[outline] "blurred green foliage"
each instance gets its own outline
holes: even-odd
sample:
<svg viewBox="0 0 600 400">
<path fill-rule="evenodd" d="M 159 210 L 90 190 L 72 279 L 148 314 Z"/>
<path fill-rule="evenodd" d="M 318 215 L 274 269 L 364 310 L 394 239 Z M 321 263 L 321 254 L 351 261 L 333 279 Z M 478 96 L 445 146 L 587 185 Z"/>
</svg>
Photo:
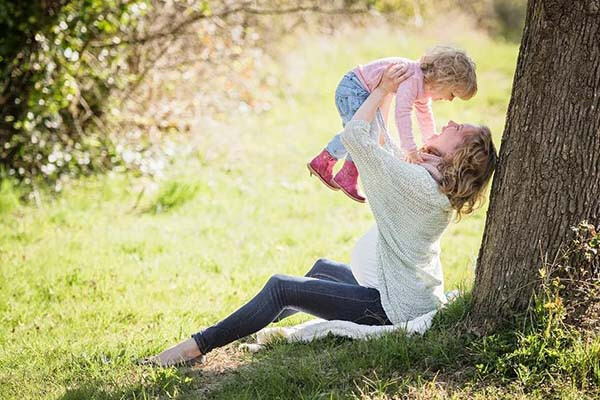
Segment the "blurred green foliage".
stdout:
<svg viewBox="0 0 600 400">
<path fill-rule="evenodd" d="M 158 104 L 157 98 L 167 98 L 169 92 L 183 92 L 202 114 L 222 115 L 238 105 L 256 110 L 262 107 L 256 93 L 276 92 L 277 81 L 252 83 L 260 64 L 259 50 L 282 38 L 289 30 L 288 26 L 337 24 L 330 10 L 342 10 L 339 21 L 351 18 L 350 9 L 360 12 L 374 9 L 393 18 L 420 26 L 425 19 L 456 10 L 474 16 L 480 26 L 511 40 L 520 38 L 526 3 L 521 0 L 442 0 L 434 4 L 425 0 L 334 0 L 327 2 L 308 0 L 299 5 L 293 0 L 221 1 L 197 0 L 44 0 L 20 1 L 0 0 L 0 166 L 4 168 L 0 175 L 31 186 L 42 180 L 60 191 L 63 178 L 79 176 L 120 166 L 137 168 L 144 174 L 158 154 L 152 147 L 151 140 L 160 140 L 163 132 L 177 133 L 189 130 L 197 121 L 184 121 L 181 114 L 188 106 L 180 104 Z M 148 73 L 162 57 L 173 62 L 159 66 L 165 71 L 182 70 L 182 65 L 194 59 L 199 63 L 191 75 L 153 75 Z M 125 103 L 149 75 L 151 83 L 142 88 L 146 98 L 136 93 L 137 109 L 125 107 Z M 217 91 L 236 100 L 233 106 L 223 106 L 215 95 Z M 187 88 L 177 87 L 183 78 L 188 84 Z M 193 96 L 202 91 L 203 104 Z M 189 76 L 205 76 L 191 82 Z M 164 165 L 163 160 L 157 160 L 156 165 Z M 295 19 L 290 16 L 295 13 L 301 14 Z M 195 87 L 206 81 L 205 87 Z"/>
<path fill-rule="evenodd" d="M 7 169 L 7 173 L 28 184 L 34 176 L 41 175 L 53 182 L 63 174 L 78 175 L 116 162 L 114 148 L 108 139 L 101 117 L 109 104 L 107 100 L 115 89 L 124 90 L 133 78 L 127 67 L 129 52 L 107 44 L 118 44 L 122 38 L 131 34 L 150 5 L 147 0 L 38 0 L 23 2 L 1 0 L 0 5 L 0 103 L 0 163 Z"/>
<path fill-rule="evenodd" d="M 499 37 L 512 42 L 518 42 L 522 34 L 527 6 L 527 0 L 438 0 L 434 2 L 426 0 L 367 0 L 367 4 L 384 13 L 391 13 L 406 17 L 413 17 L 416 23 L 421 23 L 425 19 L 442 15 L 451 15 L 452 12 L 459 11 L 472 17 L 478 26 L 482 28 L 495 37 Z"/>
<path fill-rule="evenodd" d="M 526 0 L 492 0 L 494 18 L 492 19 L 493 23 L 493 32 L 500 35 L 508 40 L 518 42 L 521 38 L 525 20 L 527 4 Z"/>
<path fill-rule="evenodd" d="M 0 166 L 6 168 L 0 179 L 7 176 L 31 186 L 43 179 L 60 191 L 63 178 L 79 176 L 95 171 L 104 171 L 119 166 L 138 168 L 143 173 L 156 154 L 151 147 L 152 126 L 159 125 L 162 132 L 175 125 L 172 120 L 160 120 L 164 112 L 151 118 L 136 117 L 124 105 L 156 65 L 158 59 L 171 57 L 174 61 L 163 70 L 177 70 L 190 59 L 201 60 L 212 72 L 211 79 L 237 74 L 245 81 L 253 68 L 242 56 L 242 52 L 252 52 L 260 35 L 253 27 L 260 25 L 255 14 L 294 13 L 296 8 L 320 7 L 316 1 L 300 7 L 292 0 L 250 2 L 235 0 L 210 2 L 206 0 L 35 0 L 28 2 L 0 1 L 0 134 Z M 251 102 L 249 91 L 237 83 L 225 82 L 229 85 L 215 90 Z M 160 76 L 146 92 L 168 92 Z M 203 21 L 214 20 L 218 24 L 197 25 Z M 216 71 L 222 64 L 231 71 Z M 281 20 L 277 26 L 284 30 L 285 23 Z M 139 109 L 149 108 L 142 100 Z"/>
</svg>

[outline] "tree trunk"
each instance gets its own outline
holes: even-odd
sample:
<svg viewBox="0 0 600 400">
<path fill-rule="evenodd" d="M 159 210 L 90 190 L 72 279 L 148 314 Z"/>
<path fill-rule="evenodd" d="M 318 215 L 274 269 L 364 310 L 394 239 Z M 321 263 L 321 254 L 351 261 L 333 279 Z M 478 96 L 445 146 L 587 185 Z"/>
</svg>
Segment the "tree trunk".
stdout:
<svg viewBox="0 0 600 400">
<path fill-rule="evenodd" d="M 596 0 L 562 0 L 552 1 L 530 0 L 499 157 L 499 163 L 493 182 L 482 244 L 477 262 L 472 316 L 475 323 L 489 328 L 509 317 L 525 310 L 537 280 L 538 270 L 542 265 L 542 256 L 550 263 L 570 238 L 570 228 L 584 219 L 597 226 L 600 215 L 600 3 Z"/>
</svg>

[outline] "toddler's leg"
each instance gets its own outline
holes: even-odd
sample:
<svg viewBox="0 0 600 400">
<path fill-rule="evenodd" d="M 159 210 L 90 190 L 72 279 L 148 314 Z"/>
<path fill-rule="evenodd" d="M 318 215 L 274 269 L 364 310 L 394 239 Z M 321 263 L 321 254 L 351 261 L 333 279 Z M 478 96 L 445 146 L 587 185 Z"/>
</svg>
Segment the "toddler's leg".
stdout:
<svg viewBox="0 0 600 400">
<path fill-rule="evenodd" d="M 347 153 L 345 162 L 342 167 L 332 179 L 335 185 L 346 195 L 357 202 L 364 203 L 366 199 L 359 190 L 358 181 L 359 172 L 349 153 Z M 352 101 L 359 102 L 359 99 L 349 100 Z"/>
<path fill-rule="evenodd" d="M 323 151 L 310 161 L 307 165 L 309 171 L 311 176 L 316 175 L 321 181 L 324 184 L 329 188 L 333 190 L 339 190 L 338 186 L 333 181 L 333 169 L 338 159 L 332 155 L 332 154 L 325 149 Z"/>
<path fill-rule="evenodd" d="M 340 114 L 344 126 L 351 120 L 356 112 L 368 97 L 369 93 L 360 86 L 360 83 L 356 77 L 352 77 L 349 86 L 343 89 L 338 89 L 336 96 L 336 105 Z M 359 172 L 350 155 L 347 153 L 345 162 L 343 166 L 333 179 L 333 181 L 340 189 L 344 193 L 349 197 L 357 202 L 364 203 L 366 199 L 359 190 L 358 185 L 358 178 Z"/>
<path fill-rule="evenodd" d="M 341 133 L 337 133 L 332 139 L 325 148 L 334 158 L 339 159 L 346 157 L 347 160 L 351 158 L 346 149 L 341 141 Z"/>
</svg>

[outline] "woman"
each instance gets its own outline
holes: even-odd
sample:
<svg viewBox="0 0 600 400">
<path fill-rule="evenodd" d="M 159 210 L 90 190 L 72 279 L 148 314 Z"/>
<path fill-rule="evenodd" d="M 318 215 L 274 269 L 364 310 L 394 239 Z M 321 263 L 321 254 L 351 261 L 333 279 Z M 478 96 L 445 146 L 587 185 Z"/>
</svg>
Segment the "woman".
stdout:
<svg viewBox="0 0 600 400">
<path fill-rule="evenodd" d="M 418 165 L 405 162 L 387 137 L 383 148 L 379 145 L 377 124 L 372 119 L 387 94 L 395 92 L 399 83 L 408 77 L 404 66 L 391 66 L 385 72 L 380 83 L 358 110 L 341 135 L 342 141 L 358 168 L 376 225 L 359 240 L 352 256 L 352 267 L 323 259 L 317 261 L 304 278 L 277 274 L 272 276 L 260 292 L 245 305 L 220 322 L 195 334 L 191 338 L 164 351 L 145 362 L 165 366 L 200 361 L 203 355 L 214 349 L 258 331 L 272 322 L 276 322 L 300 311 L 328 320 L 343 320 L 370 325 L 398 324 L 432 311 L 446 301 L 443 291 L 443 273 L 440 261 L 440 238 L 455 211 L 458 217 L 472 212 L 476 202 L 481 199 L 495 166 L 497 155 L 488 127 L 450 122 L 420 150 L 425 162 Z"/>
</svg>

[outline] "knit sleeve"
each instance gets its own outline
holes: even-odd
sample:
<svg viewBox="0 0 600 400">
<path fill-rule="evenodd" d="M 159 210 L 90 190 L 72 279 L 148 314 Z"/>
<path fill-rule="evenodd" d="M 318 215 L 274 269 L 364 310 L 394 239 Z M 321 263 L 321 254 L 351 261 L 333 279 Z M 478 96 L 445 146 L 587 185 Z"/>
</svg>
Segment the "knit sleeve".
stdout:
<svg viewBox="0 0 600 400">
<path fill-rule="evenodd" d="M 387 150 L 391 152 L 394 156 L 398 158 L 405 159 L 405 152 L 395 143 L 394 142 L 389 135 L 388 135 L 387 139 L 384 144 L 383 147 Z"/>
<path fill-rule="evenodd" d="M 417 121 L 418 122 L 423 140 L 423 142 L 428 139 L 435 135 L 435 123 L 431 104 L 431 100 L 426 101 L 428 102 L 417 101 L 416 100 L 414 104 L 416 113 Z"/>
<path fill-rule="evenodd" d="M 347 125 L 341 136 L 342 142 L 351 156 L 358 169 L 365 192 L 376 219 L 379 212 L 396 212 L 399 204 L 420 208 L 430 204 L 432 198 L 430 178 L 427 171 L 423 167 L 408 163 L 397 157 L 391 152 L 379 146 L 377 139 L 377 130 L 366 121 L 358 120 L 352 120 Z"/>
</svg>

